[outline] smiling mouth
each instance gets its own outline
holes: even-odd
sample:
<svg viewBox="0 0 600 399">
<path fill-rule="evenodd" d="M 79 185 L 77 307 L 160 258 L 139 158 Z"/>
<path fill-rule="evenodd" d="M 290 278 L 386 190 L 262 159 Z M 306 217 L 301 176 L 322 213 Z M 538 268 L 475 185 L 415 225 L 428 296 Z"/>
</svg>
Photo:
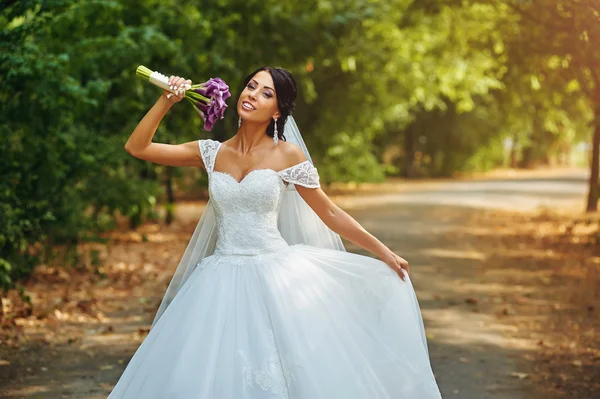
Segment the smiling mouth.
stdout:
<svg viewBox="0 0 600 399">
<path fill-rule="evenodd" d="M 245 101 L 243 102 L 242 103 L 242 107 L 247 110 L 255 110 L 255 108 L 249 103 Z"/>
</svg>

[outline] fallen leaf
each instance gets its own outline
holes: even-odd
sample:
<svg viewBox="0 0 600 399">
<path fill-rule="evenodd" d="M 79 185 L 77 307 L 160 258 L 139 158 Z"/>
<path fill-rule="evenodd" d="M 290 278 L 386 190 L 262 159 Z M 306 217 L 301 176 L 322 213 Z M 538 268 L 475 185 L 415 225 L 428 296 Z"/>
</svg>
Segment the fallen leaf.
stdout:
<svg viewBox="0 0 600 399">
<path fill-rule="evenodd" d="M 466 297 L 465 301 L 467 304 L 476 305 L 478 302 L 477 298 L 471 297 L 467 298 Z"/>
<path fill-rule="evenodd" d="M 529 377 L 529 375 L 528 373 L 516 372 L 512 372 L 509 374 L 513 377 L 517 378 L 521 380 L 525 379 Z"/>
</svg>

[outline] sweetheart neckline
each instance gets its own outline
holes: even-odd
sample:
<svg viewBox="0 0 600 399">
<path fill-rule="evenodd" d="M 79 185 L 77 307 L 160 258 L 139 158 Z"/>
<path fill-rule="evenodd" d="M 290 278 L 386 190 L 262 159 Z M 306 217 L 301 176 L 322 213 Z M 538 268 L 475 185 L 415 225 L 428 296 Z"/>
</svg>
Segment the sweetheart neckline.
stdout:
<svg viewBox="0 0 600 399">
<path fill-rule="evenodd" d="M 237 181 L 233 175 L 227 172 L 221 171 L 217 171 L 213 170 L 212 173 L 223 174 L 221 175 L 229 176 L 233 181 L 239 185 L 243 183 L 247 177 L 254 173 L 254 172 L 261 171 L 271 171 L 279 176 L 281 182 L 286 183 L 279 175 L 280 172 L 289 168 L 286 168 L 278 172 L 273 169 L 269 168 L 258 168 L 252 170 L 245 175 L 240 181 Z"/>
<path fill-rule="evenodd" d="M 212 169 L 211 173 L 218 173 L 226 175 L 230 177 L 234 181 L 238 184 L 242 184 L 243 181 L 251 174 L 256 171 L 268 170 L 274 172 L 280 177 L 280 173 L 289 169 L 291 169 L 306 162 L 311 162 L 307 159 L 289 167 L 277 171 L 273 169 L 269 168 L 258 168 L 252 170 L 242 177 L 243 178 L 239 181 L 231 174 L 227 172 L 221 171 L 214 171 L 214 163 L 219 150 L 223 144 L 222 142 L 216 141 L 218 144 L 213 157 L 213 161 L 211 169 Z M 286 184 L 288 184 L 283 179 L 279 179 Z"/>
</svg>

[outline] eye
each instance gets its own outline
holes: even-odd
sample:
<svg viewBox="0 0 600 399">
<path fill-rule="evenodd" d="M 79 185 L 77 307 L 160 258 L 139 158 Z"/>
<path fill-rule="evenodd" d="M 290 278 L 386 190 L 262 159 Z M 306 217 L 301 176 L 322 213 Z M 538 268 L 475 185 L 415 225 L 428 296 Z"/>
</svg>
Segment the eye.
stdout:
<svg viewBox="0 0 600 399">
<path fill-rule="evenodd" d="M 266 91 L 263 93 L 266 98 L 271 98 L 272 96 L 272 94 L 270 92 Z M 252 83 L 248 83 L 250 84 L 247 84 L 247 88 L 254 91 L 255 87 Z"/>
</svg>

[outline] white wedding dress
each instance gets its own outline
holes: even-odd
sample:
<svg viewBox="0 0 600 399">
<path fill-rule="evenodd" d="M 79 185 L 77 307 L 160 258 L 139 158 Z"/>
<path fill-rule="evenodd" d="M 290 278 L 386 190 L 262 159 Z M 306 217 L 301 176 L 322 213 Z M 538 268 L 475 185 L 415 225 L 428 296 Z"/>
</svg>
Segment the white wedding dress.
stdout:
<svg viewBox="0 0 600 399">
<path fill-rule="evenodd" d="M 302 244 L 290 245 L 282 238 L 277 227 L 278 209 L 287 184 L 319 187 L 317 170 L 307 161 L 281 171 L 258 169 L 251 172 L 239 183 L 228 173 L 213 171 L 215 157 L 221 143 L 211 140 L 199 140 L 209 179 L 209 192 L 215 208 L 217 239 L 214 253 L 202 259 L 137 350 L 108 398 L 145 399 L 418 399 L 441 398 L 430 364 L 421 313 L 409 276 L 404 281 L 384 262 L 367 256 Z"/>
</svg>

